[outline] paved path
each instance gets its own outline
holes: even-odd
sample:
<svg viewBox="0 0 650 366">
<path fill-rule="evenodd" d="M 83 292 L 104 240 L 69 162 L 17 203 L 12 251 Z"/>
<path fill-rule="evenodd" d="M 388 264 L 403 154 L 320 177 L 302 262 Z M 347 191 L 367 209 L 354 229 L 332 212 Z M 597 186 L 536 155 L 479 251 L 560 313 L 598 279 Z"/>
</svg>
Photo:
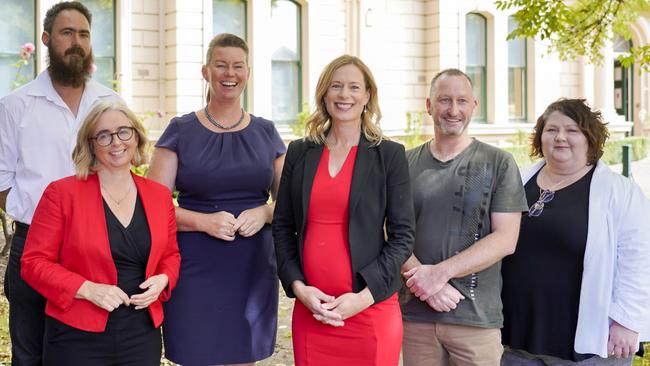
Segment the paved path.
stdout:
<svg viewBox="0 0 650 366">
<path fill-rule="evenodd" d="M 645 158 L 645 159 L 633 162 L 632 163 L 632 177 L 635 182 L 641 187 L 647 197 L 650 199 L 650 156 Z M 618 172 L 622 172 L 622 164 L 612 165 L 611 167 L 614 171 Z"/>
</svg>

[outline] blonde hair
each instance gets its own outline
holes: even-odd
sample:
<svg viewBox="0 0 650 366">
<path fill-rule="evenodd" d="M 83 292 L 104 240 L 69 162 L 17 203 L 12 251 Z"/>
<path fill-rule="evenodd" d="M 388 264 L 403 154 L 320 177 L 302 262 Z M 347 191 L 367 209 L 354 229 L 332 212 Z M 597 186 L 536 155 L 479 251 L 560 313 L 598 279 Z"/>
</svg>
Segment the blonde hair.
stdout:
<svg viewBox="0 0 650 366">
<path fill-rule="evenodd" d="M 305 123 L 306 129 L 306 139 L 317 144 L 325 144 L 327 132 L 331 126 L 331 117 L 327 111 L 324 100 L 333 78 L 334 73 L 340 68 L 347 65 L 354 65 L 360 70 L 364 77 L 364 81 L 369 97 L 368 102 L 361 115 L 361 131 L 366 139 L 373 145 L 378 145 L 382 140 L 386 138 L 381 130 L 379 123 L 382 116 L 378 103 L 377 86 L 373 76 L 370 70 L 359 58 L 349 55 L 343 55 L 333 60 L 325 67 L 320 76 L 316 87 L 315 100 L 315 111 L 307 118 Z"/>
<path fill-rule="evenodd" d="M 220 47 L 228 47 L 239 48 L 243 50 L 246 56 L 245 60 L 247 65 L 248 65 L 249 48 L 246 42 L 241 38 L 233 34 L 227 33 L 222 33 L 215 36 L 210 42 L 207 49 L 205 62 L 204 67 L 208 66 L 212 60 L 212 54 L 215 48 Z M 210 90 L 208 84 L 208 88 L 206 94 L 206 103 L 209 103 L 210 99 Z"/>
<path fill-rule="evenodd" d="M 81 179 L 86 179 L 89 174 L 96 171 L 97 161 L 93 149 L 91 137 L 97 123 L 101 116 L 106 112 L 110 110 L 118 111 L 124 114 L 130 122 L 135 131 L 138 140 L 138 144 L 134 155 L 131 164 L 137 166 L 144 164 L 148 161 L 146 152 L 148 144 L 145 128 L 136 115 L 126 106 L 120 103 L 106 101 L 102 101 L 95 104 L 84 120 L 77 135 L 77 142 L 72 154 L 72 158 L 76 169 L 76 176 Z"/>
</svg>

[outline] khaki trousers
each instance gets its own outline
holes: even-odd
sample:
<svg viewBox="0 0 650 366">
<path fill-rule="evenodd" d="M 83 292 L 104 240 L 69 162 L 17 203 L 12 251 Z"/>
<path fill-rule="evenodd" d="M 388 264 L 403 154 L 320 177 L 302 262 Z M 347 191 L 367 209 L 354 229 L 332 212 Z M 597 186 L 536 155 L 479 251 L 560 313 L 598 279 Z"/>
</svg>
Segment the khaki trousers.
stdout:
<svg viewBox="0 0 650 366">
<path fill-rule="evenodd" d="M 503 351 L 500 328 L 484 328 L 468 326 L 436 323 L 426 323 L 404 322 L 403 349 L 403 366 L 499 366 Z"/>
</svg>

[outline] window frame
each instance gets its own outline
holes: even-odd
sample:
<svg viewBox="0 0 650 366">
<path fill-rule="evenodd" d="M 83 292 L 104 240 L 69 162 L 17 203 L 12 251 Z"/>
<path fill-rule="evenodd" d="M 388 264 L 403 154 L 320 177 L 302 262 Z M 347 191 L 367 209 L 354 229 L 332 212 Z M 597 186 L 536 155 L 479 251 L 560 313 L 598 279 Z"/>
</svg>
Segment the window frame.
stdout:
<svg viewBox="0 0 650 366">
<path fill-rule="evenodd" d="M 93 51 L 94 64 L 97 65 L 97 59 L 111 59 L 112 72 L 111 79 L 103 80 L 99 78 L 95 78 L 94 74 L 90 76 L 92 79 L 101 84 L 112 89 L 116 92 L 120 90 L 120 79 L 118 71 L 118 16 L 117 17 L 118 9 L 118 0 L 112 0 L 112 14 L 113 30 L 112 34 L 113 48 L 112 56 L 108 57 L 104 56 L 100 57 L 93 50 L 100 48 L 95 46 L 94 41 L 94 37 L 91 38 L 91 42 Z M 91 35 L 96 27 L 97 17 L 94 16 L 96 12 L 94 12 L 89 7 L 89 9 L 93 15 L 91 29 Z M 88 3 L 87 2 L 83 4 L 88 7 Z"/>
<path fill-rule="evenodd" d="M 509 57 L 511 44 L 516 40 L 508 40 L 507 44 L 508 58 L 508 79 L 510 76 L 510 71 L 513 69 L 520 69 L 523 81 L 521 96 L 522 106 L 522 116 L 514 116 L 510 114 L 510 99 L 511 95 L 514 91 L 510 89 L 510 80 L 508 80 L 508 121 L 514 123 L 523 123 L 527 121 L 528 117 L 528 107 L 527 103 L 528 93 L 528 45 L 527 38 L 518 38 L 521 40 L 523 47 L 523 67 L 511 67 Z M 512 16 L 508 16 L 508 33 L 510 33 L 510 21 L 517 22 Z"/>
<path fill-rule="evenodd" d="M 296 64 L 297 76 L 296 81 L 297 87 L 295 99 L 297 110 L 296 116 L 293 116 L 292 119 L 284 120 L 276 120 L 272 114 L 272 119 L 276 126 L 287 128 L 297 120 L 297 114 L 301 112 L 303 108 L 303 61 L 304 55 L 303 36 L 303 4 L 295 0 L 275 0 L 278 1 L 288 2 L 295 5 L 297 17 L 295 26 L 297 31 L 297 44 L 297 53 L 298 57 L 297 61 L 287 61 L 283 60 L 275 61 L 272 54 L 270 60 L 272 66 L 274 62 L 292 64 Z M 271 80 L 271 95 L 273 92 L 273 83 Z M 273 68 L 271 65 L 271 72 Z"/>
<path fill-rule="evenodd" d="M 243 29 L 244 33 L 243 37 L 235 33 L 232 33 L 243 39 L 249 46 L 250 44 L 249 37 L 249 18 L 250 4 L 248 0 L 238 0 L 238 4 L 239 3 L 244 5 L 244 10 Z M 212 7 L 211 12 L 212 19 L 211 24 L 212 28 L 211 33 L 212 33 L 208 41 L 209 42 L 217 33 L 214 27 L 215 20 L 214 13 L 215 15 L 216 4 L 221 3 L 229 2 L 230 1 L 216 0 L 211 0 L 210 2 Z M 252 86 L 249 79 L 246 86 L 243 92 L 241 98 L 241 107 L 248 111 L 249 101 L 249 90 Z M 249 47 L 249 53 L 247 63 L 250 71 L 252 70 L 250 56 L 250 46 Z"/>
<path fill-rule="evenodd" d="M 38 10 L 39 5 L 37 0 L 32 0 L 33 10 L 33 23 L 33 39 L 29 41 L 34 45 L 34 52 L 32 53 L 30 62 L 32 68 L 31 79 L 29 79 L 29 75 L 26 83 L 34 80 L 37 76 L 39 72 L 39 60 L 41 48 L 38 43 L 39 41 L 38 32 L 39 28 L 38 17 L 39 19 Z M 13 64 L 19 61 L 20 57 L 20 48 L 25 43 L 18 42 L 16 46 L 17 53 L 7 52 L 8 53 L 0 52 L 0 56 L 12 57 L 14 62 L 6 65 L 0 65 L 0 67 L 14 68 Z M 0 97 L 10 94 L 15 88 L 13 86 L 14 81 L 12 81 L 6 94 L 0 94 Z"/>
<path fill-rule="evenodd" d="M 487 90 L 488 76 L 487 72 L 488 66 L 488 21 L 487 17 L 480 13 L 476 12 L 467 12 L 465 16 L 465 66 L 466 71 L 471 78 L 472 73 L 469 72 L 470 68 L 473 70 L 479 70 L 482 77 L 482 81 L 480 91 L 481 95 L 478 96 L 479 102 L 479 109 L 482 114 L 472 116 L 472 120 L 479 123 L 487 123 L 488 117 L 487 113 L 488 99 Z M 468 28 L 468 16 L 477 16 L 481 18 L 483 22 L 482 38 L 484 54 L 483 55 L 484 65 L 468 65 L 469 51 L 467 48 L 469 43 L 467 40 L 469 35 Z M 476 80 L 471 80 L 474 85 Z"/>
<path fill-rule="evenodd" d="M 243 15 L 244 13 L 243 24 L 243 28 L 244 34 L 243 36 L 229 31 L 229 32 L 238 36 L 248 42 L 248 33 L 249 33 L 248 29 L 249 25 L 248 16 L 249 8 L 249 4 L 248 0 L 237 0 L 239 4 L 243 4 L 244 8 Z M 212 37 L 216 36 L 217 33 L 214 27 L 215 21 L 215 16 L 214 18 L 215 11 L 217 7 L 215 5 L 219 3 L 227 3 L 233 1 L 223 0 L 211 0 L 212 8 Z"/>
</svg>

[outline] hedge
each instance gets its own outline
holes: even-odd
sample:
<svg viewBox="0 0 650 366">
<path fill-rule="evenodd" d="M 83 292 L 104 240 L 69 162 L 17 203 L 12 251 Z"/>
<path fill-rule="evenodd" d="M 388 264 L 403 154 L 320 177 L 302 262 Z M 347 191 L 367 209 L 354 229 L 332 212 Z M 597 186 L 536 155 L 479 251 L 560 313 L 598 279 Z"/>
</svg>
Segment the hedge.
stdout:
<svg viewBox="0 0 650 366">
<path fill-rule="evenodd" d="M 650 139 L 643 137 L 639 137 L 635 136 L 617 140 L 610 140 L 606 142 L 604 153 L 602 159 L 609 165 L 622 163 L 622 146 L 628 144 L 632 146 L 632 159 L 633 161 L 642 159 L 646 157 L 650 148 Z M 504 147 L 503 150 L 510 152 L 513 156 L 519 166 L 528 166 L 538 159 L 533 160 L 529 157 L 530 147 L 529 145 L 521 146 Z"/>
</svg>

